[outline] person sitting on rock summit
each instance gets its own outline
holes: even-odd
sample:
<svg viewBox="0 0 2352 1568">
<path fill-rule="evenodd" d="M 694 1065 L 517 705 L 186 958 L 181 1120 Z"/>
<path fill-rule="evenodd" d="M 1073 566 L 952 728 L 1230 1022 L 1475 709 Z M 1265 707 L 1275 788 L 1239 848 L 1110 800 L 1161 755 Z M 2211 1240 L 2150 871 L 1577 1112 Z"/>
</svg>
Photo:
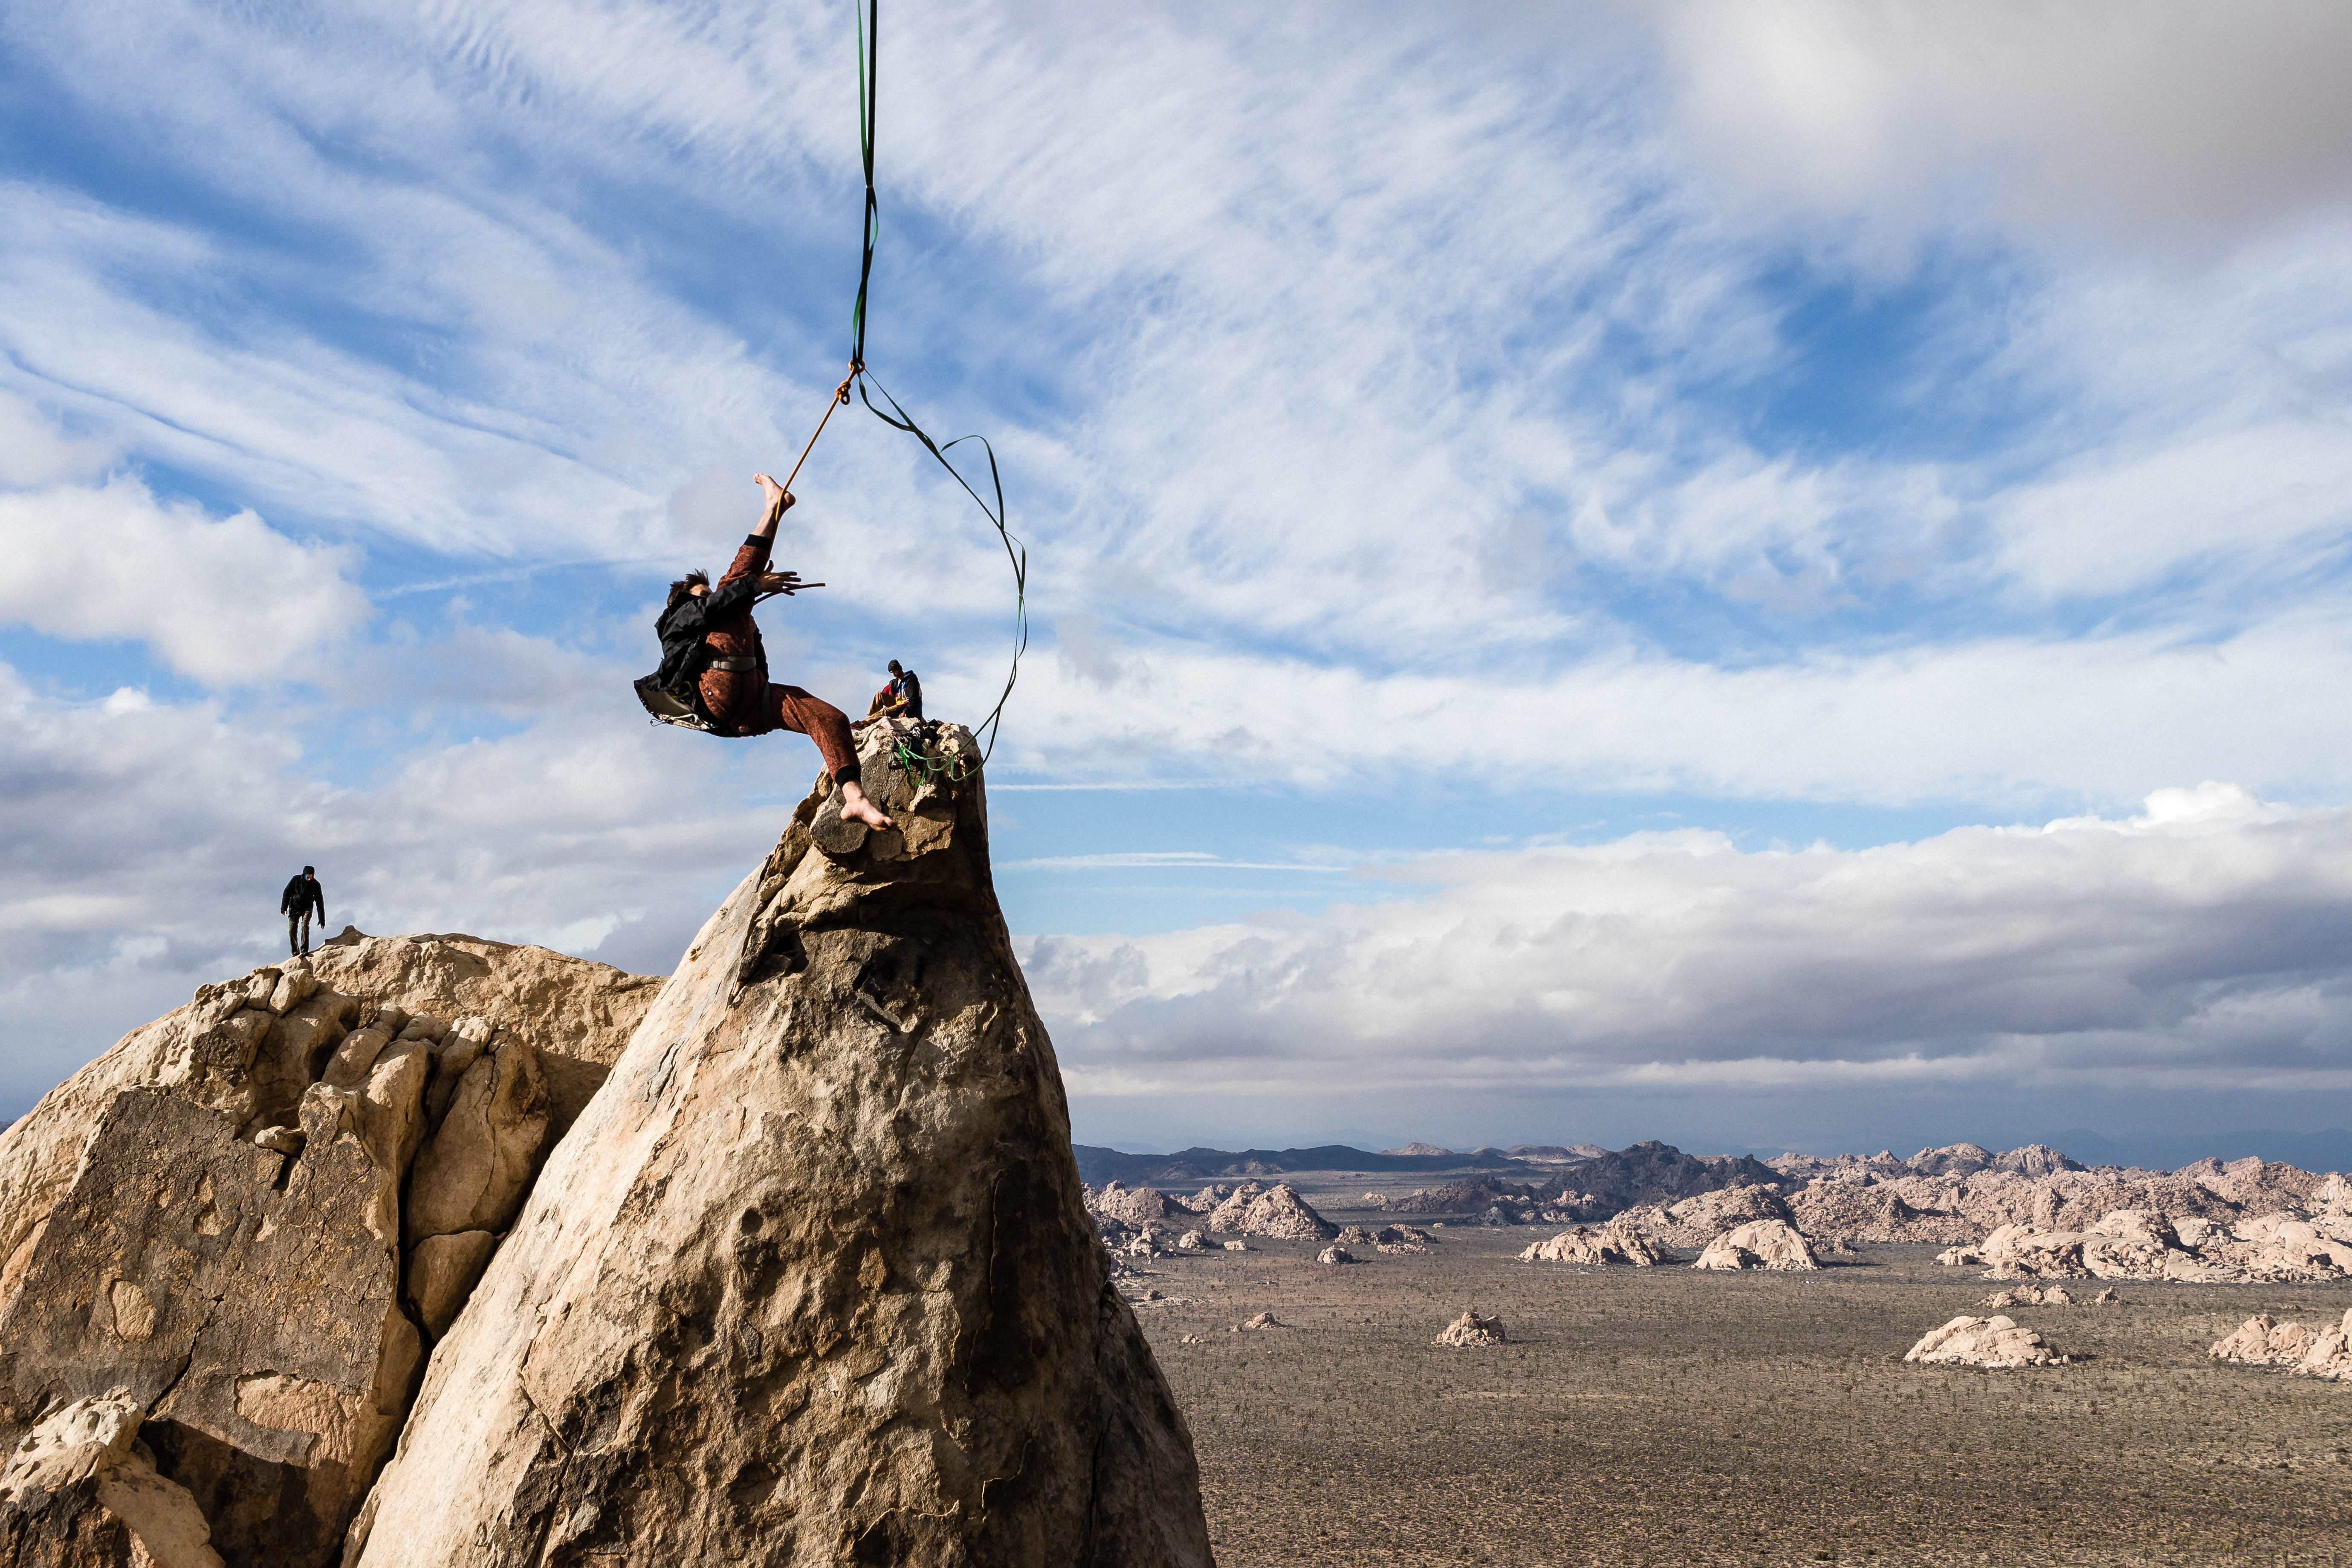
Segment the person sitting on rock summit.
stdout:
<svg viewBox="0 0 2352 1568">
<path fill-rule="evenodd" d="M 923 719 L 921 689 L 919 677 L 912 671 L 904 669 L 898 660 L 893 659 L 887 665 L 892 679 L 875 695 L 866 718 L 852 728 L 861 729 L 881 717 L 903 717 L 919 721 Z"/>
<path fill-rule="evenodd" d="M 802 584 L 796 573 L 770 573 L 767 567 L 781 517 L 795 500 L 764 472 L 754 477 L 768 497 L 763 521 L 739 549 L 730 566 L 715 585 L 698 570 L 672 584 L 667 605 L 656 626 L 665 648 L 688 626 L 683 617 L 691 615 L 698 622 L 707 656 L 695 691 L 715 733 L 733 737 L 757 736 L 783 727 L 807 735 L 815 743 L 841 796 L 841 816 L 881 830 L 894 824 L 866 798 L 862 789 L 860 766 L 849 722 L 843 711 L 799 687 L 770 683 L 762 640 L 751 612 L 758 597 L 769 594 L 792 595 Z"/>
<path fill-rule="evenodd" d="M 322 888 L 316 879 L 314 867 L 305 865 L 300 874 L 290 879 L 281 894 L 280 912 L 289 918 L 289 955 L 298 956 L 310 952 L 310 923 L 314 909 L 320 930 L 325 924 Z"/>
</svg>

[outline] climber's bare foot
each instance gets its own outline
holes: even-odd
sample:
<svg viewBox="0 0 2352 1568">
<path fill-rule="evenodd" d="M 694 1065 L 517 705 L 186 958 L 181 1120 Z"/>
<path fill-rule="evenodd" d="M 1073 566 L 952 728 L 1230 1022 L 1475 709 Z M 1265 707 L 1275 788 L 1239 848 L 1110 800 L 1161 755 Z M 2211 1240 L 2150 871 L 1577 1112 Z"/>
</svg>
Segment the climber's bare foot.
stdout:
<svg viewBox="0 0 2352 1568">
<path fill-rule="evenodd" d="M 893 820 L 877 809 L 865 795 L 857 782 L 845 782 L 839 786 L 843 796 L 840 816 L 846 819 L 862 823 L 874 829 L 886 830 L 895 826 Z"/>
<path fill-rule="evenodd" d="M 794 504 L 794 498 L 766 473 L 759 473 L 754 476 L 755 481 L 766 493 L 768 516 L 778 516 Z"/>
</svg>

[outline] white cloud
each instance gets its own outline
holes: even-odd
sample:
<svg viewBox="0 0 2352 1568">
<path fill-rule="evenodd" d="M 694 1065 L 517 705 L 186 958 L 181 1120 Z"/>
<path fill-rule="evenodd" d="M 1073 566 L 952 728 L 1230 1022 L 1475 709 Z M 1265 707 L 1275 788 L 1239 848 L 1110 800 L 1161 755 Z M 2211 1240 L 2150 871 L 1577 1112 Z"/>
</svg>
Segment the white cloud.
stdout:
<svg viewBox="0 0 2352 1568">
<path fill-rule="evenodd" d="M 32 489 L 68 480 L 89 479 L 106 470 L 118 454 L 110 443 L 66 433 L 56 420 L 32 402 L 0 386 L 0 489 Z"/>
<path fill-rule="evenodd" d="M 1738 669 L 1623 648 L 1556 665 L 1385 674 L 1189 643 L 1152 642 L 1125 655 L 1129 672 L 1108 689 L 1046 659 L 1026 666 L 999 766 L 1065 780 L 1130 781 L 1164 774 L 1343 790 L 1373 782 L 1444 777 L 1592 792 L 1676 791 L 1711 796 L 1903 804 L 2130 800 L 2172 778 L 2226 770 L 2289 796 L 2341 800 L 2352 792 L 2352 757 L 2342 745 L 2338 694 L 2352 678 L 2352 644 L 2339 617 L 2311 611 L 2208 642 L 2155 630 L 2062 639 L 2016 637 L 1808 656 Z M 934 710 L 961 712 L 998 677 L 985 649 L 925 673 Z"/>
<path fill-rule="evenodd" d="M 0 494 L 0 620 L 67 640 L 144 640 L 163 660 L 189 676 L 215 686 L 303 673 L 297 663 L 320 647 L 361 627 L 371 613 L 365 595 L 342 575 L 349 552 L 297 542 L 273 531 L 250 510 L 212 520 L 192 504 L 161 505 L 142 481 L 117 476 L 99 487 L 69 486 Z"/>
<path fill-rule="evenodd" d="M 1707 153 L 1736 181 L 1761 197 L 1854 220 L 1895 243 L 1973 207 L 2042 229 L 2119 228 L 2204 245 L 2352 195 L 2352 100 L 2342 90 L 2341 64 L 2352 49 L 2352 13 L 2332 0 L 2276 0 L 2224 7 L 2190 0 L 1995 0 L 1966 5 L 1900 5 L 1874 0 L 1685 0 L 1651 11 L 1684 86 L 1683 113 Z"/>
<path fill-rule="evenodd" d="M 1864 1089 L 1958 1082 L 2079 1094 L 2118 1084 L 2343 1092 L 2352 1078 L 2352 810 L 2286 812 L 2225 784 L 2153 796 L 2144 816 L 2017 828 L 1974 827 L 1864 850 L 1745 851 L 1712 832 L 1644 833 L 1602 846 L 1447 856 L 1366 874 L 1417 896 L 1161 936 L 1034 938 L 1024 959 L 1077 1097 L 1230 1091 L 1320 1101 L 1334 1093 L 1460 1098 L 1496 1089 Z"/>
</svg>

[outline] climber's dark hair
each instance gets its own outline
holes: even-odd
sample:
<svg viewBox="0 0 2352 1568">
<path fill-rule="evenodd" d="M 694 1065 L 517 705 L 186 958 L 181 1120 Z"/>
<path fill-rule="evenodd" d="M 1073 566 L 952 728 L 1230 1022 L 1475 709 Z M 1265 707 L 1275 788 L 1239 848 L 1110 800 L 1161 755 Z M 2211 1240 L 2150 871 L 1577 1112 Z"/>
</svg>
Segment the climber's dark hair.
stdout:
<svg viewBox="0 0 2352 1568">
<path fill-rule="evenodd" d="M 688 595 L 691 587 L 699 585 L 707 589 L 710 583 L 707 573 L 698 569 L 690 572 L 684 577 L 671 583 L 666 609 L 674 607 Z"/>
</svg>

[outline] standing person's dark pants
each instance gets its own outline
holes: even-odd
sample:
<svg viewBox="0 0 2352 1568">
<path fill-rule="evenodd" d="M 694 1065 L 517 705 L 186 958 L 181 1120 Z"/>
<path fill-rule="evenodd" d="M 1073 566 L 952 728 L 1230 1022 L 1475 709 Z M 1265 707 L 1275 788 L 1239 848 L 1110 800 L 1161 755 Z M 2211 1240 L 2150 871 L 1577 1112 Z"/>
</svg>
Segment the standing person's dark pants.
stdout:
<svg viewBox="0 0 2352 1568">
<path fill-rule="evenodd" d="M 325 920 L 322 891 L 308 867 L 303 872 L 290 880 L 281 894 L 280 911 L 289 917 L 289 954 L 299 956 L 309 952 L 310 923 L 314 912 L 322 931 Z"/>
</svg>

